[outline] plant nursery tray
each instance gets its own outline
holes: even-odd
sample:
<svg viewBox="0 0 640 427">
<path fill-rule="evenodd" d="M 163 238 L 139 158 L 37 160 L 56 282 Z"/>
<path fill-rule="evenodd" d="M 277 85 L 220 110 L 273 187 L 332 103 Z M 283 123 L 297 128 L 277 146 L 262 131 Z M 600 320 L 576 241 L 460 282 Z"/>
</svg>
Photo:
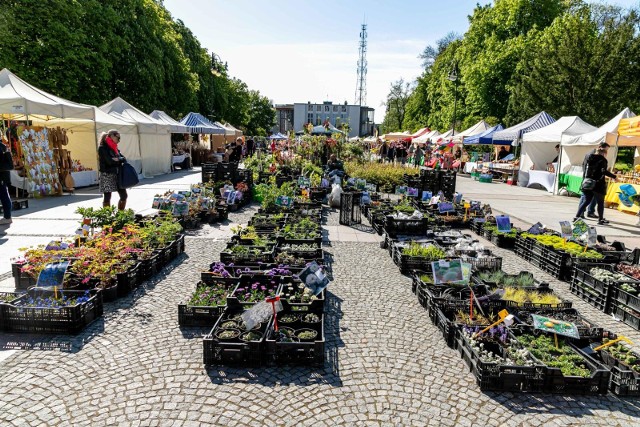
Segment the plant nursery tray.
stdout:
<svg viewBox="0 0 640 427">
<path fill-rule="evenodd" d="M 103 315 L 103 302 L 101 292 L 97 290 L 89 291 L 90 297 L 88 301 L 74 306 L 58 308 L 30 307 L 14 305 L 30 297 L 38 295 L 47 297 L 53 295 L 54 291 L 31 289 L 26 294 L 15 300 L 10 304 L 4 304 L 2 308 L 5 332 L 40 333 L 75 334 L 81 332 L 87 325 Z M 77 297 L 84 295 L 85 291 L 58 291 L 59 294 Z"/>
<path fill-rule="evenodd" d="M 284 365 L 313 366 L 320 367 L 324 365 L 325 353 L 324 315 L 321 315 L 321 321 L 317 324 L 306 324 L 304 328 L 315 330 L 318 334 L 315 340 L 306 342 L 280 342 L 276 341 L 276 334 L 273 321 L 271 321 L 267 335 L 266 342 L 266 356 L 268 364 L 280 366 Z"/>
</svg>

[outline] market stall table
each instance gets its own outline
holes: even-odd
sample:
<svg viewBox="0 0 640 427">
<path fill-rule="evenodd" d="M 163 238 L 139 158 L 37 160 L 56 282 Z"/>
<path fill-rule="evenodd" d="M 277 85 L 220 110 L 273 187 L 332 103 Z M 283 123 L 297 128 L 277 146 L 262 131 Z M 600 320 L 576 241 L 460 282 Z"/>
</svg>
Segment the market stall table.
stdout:
<svg viewBox="0 0 640 427">
<path fill-rule="evenodd" d="M 72 172 L 71 175 L 74 181 L 76 188 L 97 185 L 98 181 L 97 171 L 80 171 L 78 172 Z"/>
<path fill-rule="evenodd" d="M 544 187 L 548 192 L 552 192 L 553 190 L 555 179 L 555 173 L 539 170 L 529 170 L 529 180 L 527 186 L 528 187 L 534 184 L 538 184 Z"/>
<path fill-rule="evenodd" d="M 172 158 L 172 168 L 175 168 L 175 165 L 177 165 L 182 169 L 188 169 L 190 166 L 190 157 L 186 154 L 183 154 L 179 155 L 173 155 Z"/>
<path fill-rule="evenodd" d="M 581 193 L 581 187 L 583 179 L 582 175 L 576 176 L 578 175 L 566 174 L 564 173 L 559 175 L 559 185 L 560 187 L 564 186 L 569 192 L 577 194 Z"/>
<path fill-rule="evenodd" d="M 628 207 L 621 203 L 618 194 L 621 192 L 619 187 L 625 183 L 611 182 L 608 185 L 607 192 L 605 196 L 605 204 L 618 204 L 618 211 L 636 214 L 639 212 L 639 206 L 635 205 Z M 640 185 L 632 185 L 635 190 L 640 194 Z"/>
</svg>

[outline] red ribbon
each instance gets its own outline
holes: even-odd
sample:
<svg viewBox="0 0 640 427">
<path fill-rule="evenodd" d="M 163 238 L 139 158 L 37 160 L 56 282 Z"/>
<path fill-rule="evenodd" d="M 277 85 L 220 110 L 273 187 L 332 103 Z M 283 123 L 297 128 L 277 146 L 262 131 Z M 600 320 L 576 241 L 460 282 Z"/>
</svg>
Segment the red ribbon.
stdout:
<svg viewBox="0 0 640 427">
<path fill-rule="evenodd" d="M 276 296 L 274 297 L 266 298 L 266 302 L 271 303 L 273 311 L 274 321 L 274 330 L 278 332 L 277 313 L 275 307 L 275 302 L 279 301 L 280 300 L 280 296 Z"/>
</svg>

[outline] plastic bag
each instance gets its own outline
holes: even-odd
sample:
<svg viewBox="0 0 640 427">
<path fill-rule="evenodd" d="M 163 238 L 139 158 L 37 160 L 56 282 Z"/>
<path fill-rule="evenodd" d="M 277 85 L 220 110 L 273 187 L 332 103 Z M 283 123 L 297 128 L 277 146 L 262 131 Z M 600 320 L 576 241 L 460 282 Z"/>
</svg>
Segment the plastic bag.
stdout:
<svg viewBox="0 0 640 427">
<path fill-rule="evenodd" d="M 340 207 L 340 202 L 341 194 L 344 192 L 339 184 L 333 184 L 332 186 L 332 190 L 329 196 L 329 205 L 332 207 Z"/>
</svg>

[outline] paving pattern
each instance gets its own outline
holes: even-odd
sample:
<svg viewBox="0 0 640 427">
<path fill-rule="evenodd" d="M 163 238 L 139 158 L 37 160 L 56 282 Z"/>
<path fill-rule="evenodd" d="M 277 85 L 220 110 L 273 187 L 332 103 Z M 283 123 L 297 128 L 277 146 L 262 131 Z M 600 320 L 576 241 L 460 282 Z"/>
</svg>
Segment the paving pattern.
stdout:
<svg viewBox="0 0 640 427">
<path fill-rule="evenodd" d="M 189 296 L 202 270 L 216 259 L 225 242 L 201 232 L 186 240 L 186 253 L 172 263 L 160 275 L 124 299 L 105 305 L 105 316 L 76 337 L 24 337 L 0 334 L 1 346 L 28 348 L 17 352 L 0 364 L 0 425 L 226 425 L 328 425 L 539 426 L 638 425 L 640 406 L 637 401 L 607 397 L 577 397 L 480 392 L 457 352 L 446 347 L 441 336 L 411 292 L 411 280 L 401 275 L 386 252 L 376 243 L 330 241 L 325 248 L 334 280 L 330 286 L 325 323 L 327 361 L 324 368 L 203 368 L 201 336 L 206 331 L 196 328 L 179 329 L 177 322 L 177 304 Z M 548 280 L 561 296 L 571 299 L 591 319 L 640 341 L 638 334 L 573 297 L 565 283 L 558 282 L 507 251 L 502 251 L 505 271 L 531 270 L 540 279 Z M 241 214 L 232 214 L 233 222 L 241 222 Z M 335 224 L 335 214 L 330 214 L 327 224 Z"/>
</svg>

